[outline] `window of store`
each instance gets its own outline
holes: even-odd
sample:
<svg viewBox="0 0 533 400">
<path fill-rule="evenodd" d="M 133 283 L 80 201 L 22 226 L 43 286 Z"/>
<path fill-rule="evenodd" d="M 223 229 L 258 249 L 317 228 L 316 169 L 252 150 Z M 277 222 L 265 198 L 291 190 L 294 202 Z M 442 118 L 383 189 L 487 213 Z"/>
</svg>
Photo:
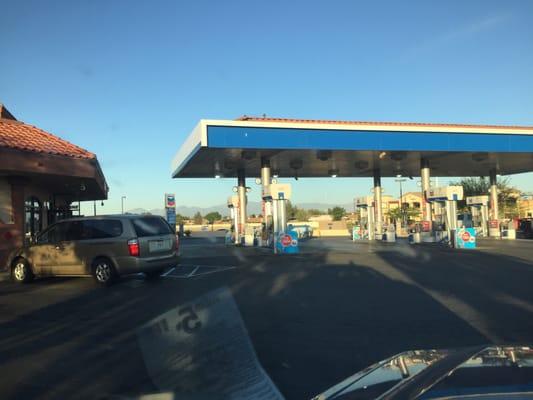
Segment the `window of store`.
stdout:
<svg viewBox="0 0 533 400">
<path fill-rule="evenodd" d="M 33 196 L 28 198 L 25 202 L 25 240 L 32 241 L 35 237 L 42 229 L 42 207 L 40 201 L 35 197 Z"/>
<path fill-rule="evenodd" d="M 50 205 L 49 212 L 47 213 L 48 217 L 47 219 L 49 225 L 56 222 L 72 217 L 72 213 L 67 205 L 55 206 L 56 202 L 51 202 Z"/>
</svg>

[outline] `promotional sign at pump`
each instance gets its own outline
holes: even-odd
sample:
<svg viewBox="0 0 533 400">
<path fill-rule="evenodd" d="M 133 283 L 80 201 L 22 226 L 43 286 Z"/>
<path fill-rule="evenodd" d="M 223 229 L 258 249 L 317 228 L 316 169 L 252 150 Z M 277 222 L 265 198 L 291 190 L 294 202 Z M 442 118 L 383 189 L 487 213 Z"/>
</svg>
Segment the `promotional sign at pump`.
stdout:
<svg viewBox="0 0 533 400">
<path fill-rule="evenodd" d="M 455 231 L 455 240 L 454 247 L 457 248 L 473 249 L 476 248 L 476 228 L 460 228 Z"/>
<path fill-rule="evenodd" d="M 293 230 L 289 230 L 286 232 L 281 232 L 277 235 L 275 244 L 277 249 L 279 253 L 288 254 L 295 254 L 299 252 L 298 241 L 298 233 Z"/>
<path fill-rule="evenodd" d="M 357 225 L 356 224 L 353 228 L 352 233 L 352 239 L 353 241 L 360 240 L 363 238 L 362 236 L 361 226 Z"/>
<path fill-rule="evenodd" d="M 431 221 L 421 221 L 420 225 L 421 227 L 421 231 L 424 232 L 430 232 L 431 228 Z"/>
</svg>

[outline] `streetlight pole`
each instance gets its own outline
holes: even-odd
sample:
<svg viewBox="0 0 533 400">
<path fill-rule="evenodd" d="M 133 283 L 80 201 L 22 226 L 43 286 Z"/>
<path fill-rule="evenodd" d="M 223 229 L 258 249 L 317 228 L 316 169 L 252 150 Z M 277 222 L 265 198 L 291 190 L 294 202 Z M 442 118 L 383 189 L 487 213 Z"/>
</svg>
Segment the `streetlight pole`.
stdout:
<svg viewBox="0 0 533 400">
<path fill-rule="evenodd" d="M 402 227 L 406 225 L 405 220 L 405 216 L 403 204 L 403 199 L 402 182 L 406 181 L 406 179 L 405 178 L 401 178 L 401 174 L 396 177 L 398 178 L 394 180 L 397 182 L 399 182 L 400 188 L 400 194 L 399 203 Z"/>
<path fill-rule="evenodd" d="M 124 201 L 126 198 L 126 196 L 122 196 L 121 199 L 121 213 L 124 214 Z"/>
</svg>

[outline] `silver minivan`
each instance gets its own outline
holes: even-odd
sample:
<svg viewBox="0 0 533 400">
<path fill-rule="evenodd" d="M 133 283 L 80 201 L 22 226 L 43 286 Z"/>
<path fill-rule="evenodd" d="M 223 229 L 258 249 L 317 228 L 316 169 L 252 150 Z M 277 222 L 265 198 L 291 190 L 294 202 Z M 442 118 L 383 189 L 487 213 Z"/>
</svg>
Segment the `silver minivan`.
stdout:
<svg viewBox="0 0 533 400">
<path fill-rule="evenodd" d="M 149 278 L 159 277 L 167 268 L 178 266 L 178 237 L 167 222 L 162 217 L 149 215 L 112 215 L 110 216 L 83 217 L 64 220 L 51 225 L 37 236 L 35 242 L 14 252 L 10 263 L 12 280 L 22 283 L 31 281 L 35 276 L 92 276 L 99 284 L 108 285 L 121 275 L 143 272 Z"/>
</svg>

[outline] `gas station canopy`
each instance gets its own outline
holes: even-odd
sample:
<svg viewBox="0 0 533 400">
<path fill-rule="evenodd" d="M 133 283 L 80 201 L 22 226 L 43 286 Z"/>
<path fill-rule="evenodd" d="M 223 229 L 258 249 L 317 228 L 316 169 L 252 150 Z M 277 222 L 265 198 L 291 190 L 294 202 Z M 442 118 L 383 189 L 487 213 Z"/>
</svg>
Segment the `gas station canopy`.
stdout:
<svg viewBox="0 0 533 400">
<path fill-rule="evenodd" d="M 269 159 L 273 174 L 282 177 L 371 177 L 378 168 L 382 177 L 409 176 L 419 176 L 421 159 L 429 160 L 432 176 L 487 176 L 491 169 L 502 175 L 533 171 L 533 126 L 499 126 L 440 124 L 363 122 L 261 118 L 243 117 L 237 120 L 201 120 L 180 148 L 172 163 L 172 178 L 185 178 L 236 177 L 238 169 L 243 169 L 248 177 L 260 176 L 261 159 Z"/>
</svg>

